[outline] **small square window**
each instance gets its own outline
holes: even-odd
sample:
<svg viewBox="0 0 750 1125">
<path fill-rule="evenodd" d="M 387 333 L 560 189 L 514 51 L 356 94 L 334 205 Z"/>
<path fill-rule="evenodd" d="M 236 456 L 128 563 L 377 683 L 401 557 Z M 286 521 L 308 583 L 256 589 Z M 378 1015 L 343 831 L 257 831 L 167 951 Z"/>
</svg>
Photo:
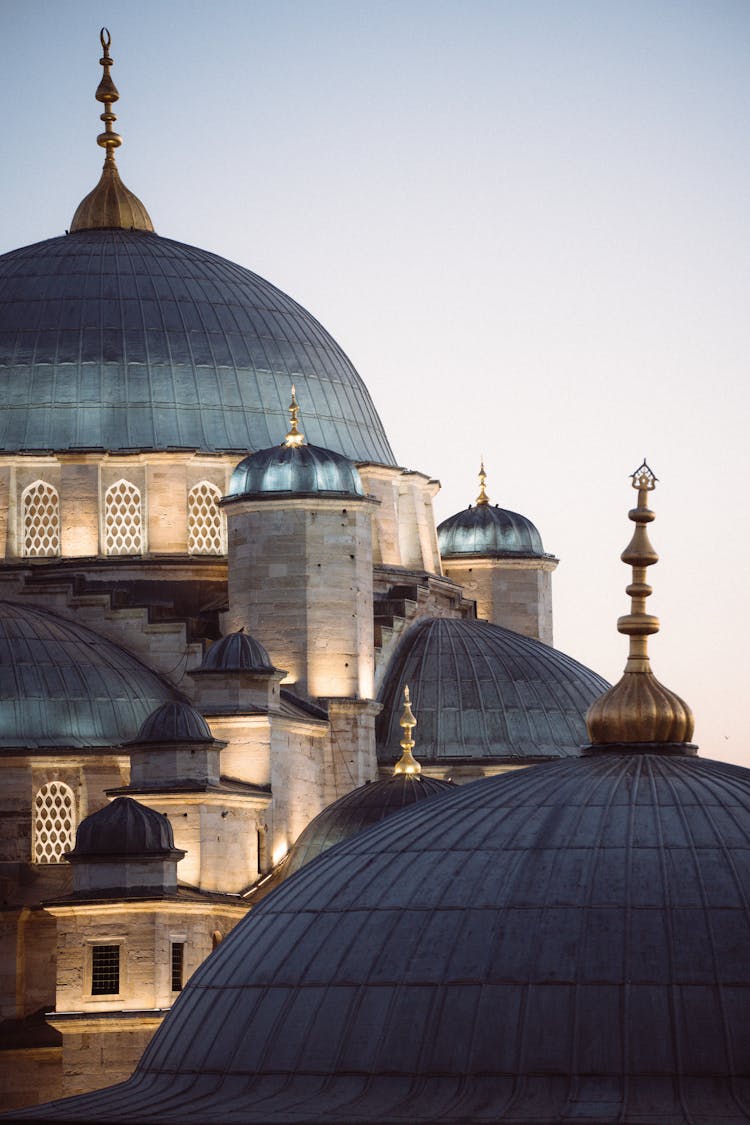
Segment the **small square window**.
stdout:
<svg viewBox="0 0 750 1125">
<path fill-rule="evenodd" d="M 115 995 L 119 993 L 120 983 L 120 946 L 115 944 L 109 945 L 98 945 L 92 947 L 92 962 L 91 991 L 92 995 Z"/>
<path fill-rule="evenodd" d="M 184 948 L 184 943 L 172 943 L 171 950 L 171 988 L 172 992 L 178 992 L 182 990 L 183 986 Z"/>
</svg>

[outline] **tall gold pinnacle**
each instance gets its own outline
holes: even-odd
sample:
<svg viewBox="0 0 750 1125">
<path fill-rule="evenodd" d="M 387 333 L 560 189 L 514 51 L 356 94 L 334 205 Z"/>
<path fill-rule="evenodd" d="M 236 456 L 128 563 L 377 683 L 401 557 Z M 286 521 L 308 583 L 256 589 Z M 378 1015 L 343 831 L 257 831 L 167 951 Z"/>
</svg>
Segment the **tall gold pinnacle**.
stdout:
<svg viewBox="0 0 750 1125">
<path fill-rule="evenodd" d="M 648 505 L 648 495 L 656 486 L 657 479 L 645 461 L 632 475 L 632 485 L 638 492 L 637 506 L 629 512 L 629 517 L 636 525 L 631 541 L 620 557 L 632 568 L 632 580 L 625 590 L 632 600 L 630 613 L 618 619 L 617 630 L 629 637 L 629 654 L 622 679 L 594 702 L 587 714 L 588 732 L 592 745 L 689 743 L 694 729 L 693 716 L 687 704 L 658 681 L 652 673 L 648 651 L 648 637 L 659 630 L 658 618 L 645 612 L 646 600 L 653 591 L 646 581 L 646 569 L 658 561 L 658 556 L 650 542 L 646 527 L 656 517 Z"/>
<path fill-rule="evenodd" d="M 284 440 L 283 445 L 288 448 L 294 448 L 305 444 L 305 436 L 298 428 L 299 407 L 296 398 L 296 391 L 293 383 L 291 391 L 291 401 L 289 406 L 290 420 L 290 428 Z"/>
<path fill-rule="evenodd" d="M 485 483 L 486 481 L 486 475 L 483 458 L 483 455 L 480 461 L 479 481 L 480 485 L 479 493 L 476 499 L 476 506 L 485 506 L 490 503 L 490 499 L 486 491 Z"/>
<path fill-rule="evenodd" d="M 415 743 L 412 738 L 412 730 L 417 724 L 411 708 L 409 686 L 404 686 L 404 708 L 400 721 L 400 725 L 404 732 L 404 736 L 399 743 L 403 752 L 401 757 L 394 767 L 394 775 L 402 774 L 417 775 L 421 774 L 421 765 L 417 762 L 412 753 Z"/>
<path fill-rule="evenodd" d="M 103 27 L 100 32 L 100 40 L 103 52 L 100 62 L 104 72 L 95 94 L 96 100 L 104 105 L 104 112 L 99 116 L 104 125 L 104 130 L 97 138 L 97 143 L 105 149 L 105 159 L 101 178 L 95 189 L 80 203 L 76 211 L 70 228 L 71 232 L 96 229 L 118 229 L 137 230 L 153 232 L 152 222 L 143 204 L 121 181 L 113 152 L 122 144 L 122 137 L 112 129 L 117 118 L 112 109 L 112 105 L 119 100 L 119 93 L 109 73 L 114 62 L 109 53 L 111 37 L 107 29 Z"/>
</svg>

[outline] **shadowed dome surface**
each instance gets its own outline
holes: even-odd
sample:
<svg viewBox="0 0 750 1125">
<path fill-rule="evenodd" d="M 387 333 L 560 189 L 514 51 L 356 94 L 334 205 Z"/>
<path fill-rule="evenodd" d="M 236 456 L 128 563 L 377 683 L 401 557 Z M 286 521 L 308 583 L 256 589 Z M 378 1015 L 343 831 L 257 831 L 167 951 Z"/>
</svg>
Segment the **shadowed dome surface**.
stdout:
<svg viewBox="0 0 750 1125">
<path fill-rule="evenodd" d="M 74 862 L 84 860 L 89 856 L 160 855 L 172 854 L 175 850 L 172 827 L 166 816 L 127 797 L 118 797 L 109 805 L 85 818 L 77 828 L 75 848 L 67 857 Z"/>
<path fill-rule="evenodd" d="M 229 486 L 229 495 L 234 498 L 275 494 L 314 495 L 327 494 L 360 496 L 364 494 L 358 470 L 351 460 L 335 451 L 308 444 L 297 446 L 280 445 L 259 451 L 242 460 L 232 473 Z"/>
<path fill-rule="evenodd" d="M 448 518 L 438 526 L 438 543 L 442 559 L 471 555 L 495 557 L 515 556 L 526 557 L 544 557 L 544 550 L 540 534 L 532 522 L 523 515 L 485 503 L 470 507 Z"/>
<path fill-rule="evenodd" d="M 393 464 L 393 455 L 368 392 L 348 358 L 321 325 L 295 301 L 250 271 L 208 252 L 145 232 L 105 230 L 79 232 L 12 251 L 0 258 L 0 451 L 88 448 L 161 450 L 178 448 L 241 453 L 280 441 L 287 429 L 289 386 L 295 382 L 304 406 L 301 419 L 309 440 L 359 460 Z"/>
<path fill-rule="evenodd" d="M 588 740 L 584 721 L 587 709 L 609 686 L 606 680 L 568 656 L 536 640 L 486 622 L 422 618 L 407 631 L 390 662 L 379 697 L 384 706 L 375 723 L 379 758 L 382 763 L 395 762 L 400 735 L 399 725 L 404 686 L 409 685 L 416 721 L 420 762 L 529 761 L 576 754 Z"/>
<path fill-rule="evenodd" d="M 295 841 L 283 866 L 283 878 L 288 877 L 336 844 L 417 803 L 452 791 L 456 788 L 452 783 L 424 775 L 416 776 L 402 773 L 386 779 L 361 786 L 335 801 L 314 818 Z"/>
<path fill-rule="evenodd" d="M 221 672 L 271 672 L 275 670 L 264 646 L 244 630 L 239 630 L 223 637 L 213 643 L 204 657 L 200 671 Z"/>
<path fill-rule="evenodd" d="M 145 1053 L 132 1079 L 117 1087 L 18 1114 L 19 1119 L 113 1122 L 245 1123 L 382 1122 L 635 1123 L 646 1125 L 739 1125 L 750 1116 L 750 957 L 750 770 L 687 756 L 608 752 L 478 781 L 387 821 L 331 850 L 280 887 L 244 919 L 192 977 Z"/>
<path fill-rule="evenodd" d="M 31 749 L 99 747 L 117 746 L 134 737 L 147 716 L 162 703 L 180 698 L 177 691 L 125 650 L 87 628 L 26 604 L 0 602 L 0 747 L 22 747 Z"/>
</svg>

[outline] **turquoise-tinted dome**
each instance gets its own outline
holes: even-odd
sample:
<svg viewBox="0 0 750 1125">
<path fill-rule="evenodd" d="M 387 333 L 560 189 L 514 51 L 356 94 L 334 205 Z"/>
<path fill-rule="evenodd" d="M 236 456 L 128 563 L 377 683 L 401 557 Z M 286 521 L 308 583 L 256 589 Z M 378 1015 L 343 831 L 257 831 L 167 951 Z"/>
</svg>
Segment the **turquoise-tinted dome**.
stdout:
<svg viewBox="0 0 750 1125">
<path fill-rule="evenodd" d="M 541 536 L 532 522 L 523 515 L 488 504 L 482 504 L 466 509 L 448 518 L 438 526 L 438 541 L 441 558 L 448 559 L 464 556 L 502 557 L 508 556 L 529 557 L 544 557 L 544 551 Z"/>
<path fill-rule="evenodd" d="M 282 445 L 262 450 L 247 457 L 235 468 L 230 481 L 229 492 L 231 497 L 287 494 L 304 496 L 337 495 L 363 496 L 362 482 L 356 467 L 351 460 L 332 450 L 305 444 L 289 447 Z"/>
<path fill-rule="evenodd" d="M 567 655 L 539 641 L 486 622 L 440 618 L 422 618 L 405 633 L 389 665 L 379 697 L 384 706 L 376 722 L 379 761 L 390 764 L 397 758 L 404 687 L 409 685 L 417 726 L 418 759 L 423 763 L 463 764 L 499 762 L 518 763 L 578 754 L 581 746 L 588 742 L 585 720 L 586 709 L 610 686 L 607 681 Z"/>
<path fill-rule="evenodd" d="M 322 326 L 305 309 L 268 282 L 240 266 L 200 249 L 143 232 L 103 230 L 78 232 L 0 255 L 0 451 L 65 450 L 80 448 L 164 450 L 175 449 L 241 452 L 265 448 L 284 437 L 288 424 L 287 403 L 293 381 L 304 405 L 301 420 L 308 439 L 358 460 L 393 464 L 393 455 L 368 392 L 348 358 Z"/>
<path fill-rule="evenodd" d="M 127 651 L 83 626 L 26 604 L 0 602 L 0 747 L 36 749 L 61 748 L 112 747 L 134 738 L 145 719 L 162 703 L 180 698 L 178 692 Z"/>
</svg>

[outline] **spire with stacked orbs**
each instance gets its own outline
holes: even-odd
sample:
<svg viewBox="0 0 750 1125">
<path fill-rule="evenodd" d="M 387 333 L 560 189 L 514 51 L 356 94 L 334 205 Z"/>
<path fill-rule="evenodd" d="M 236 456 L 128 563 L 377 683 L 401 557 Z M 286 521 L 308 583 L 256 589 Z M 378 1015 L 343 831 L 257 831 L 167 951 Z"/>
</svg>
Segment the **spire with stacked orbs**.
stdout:
<svg viewBox="0 0 750 1125">
<path fill-rule="evenodd" d="M 117 119 L 111 107 L 119 98 L 119 93 L 109 72 L 114 62 L 109 53 L 111 37 L 107 29 L 102 27 L 100 37 L 103 54 L 100 63 L 104 72 L 94 97 L 105 106 L 100 118 L 104 123 L 104 131 L 97 138 L 97 143 L 105 149 L 105 160 L 99 184 L 80 203 L 74 215 L 70 230 L 74 232 L 98 229 L 120 229 L 153 232 L 154 228 L 145 206 L 121 181 L 114 156 L 115 149 L 121 145 L 123 139 L 113 129 L 113 124 Z"/>
<path fill-rule="evenodd" d="M 485 469 L 483 455 L 480 460 L 479 481 L 480 486 L 479 493 L 476 499 L 476 505 L 479 507 L 489 505 L 490 499 L 486 490 L 486 479 L 487 475 Z"/>
<path fill-rule="evenodd" d="M 400 721 L 400 725 L 404 733 L 400 743 L 402 750 L 402 755 L 394 768 L 394 776 L 401 774 L 416 776 L 421 773 L 421 765 L 414 757 L 412 753 L 415 743 L 412 737 L 412 732 L 417 723 L 411 708 L 409 688 L 407 684 L 404 688 L 404 707 Z"/>
<path fill-rule="evenodd" d="M 290 428 L 285 437 L 283 445 L 288 448 L 296 448 L 306 443 L 305 435 L 299 430 L 299 407 L 296 397 L 296 388 L 292 383 L 291 394 L 291 399 L 289 407 L 290 421 Z"/>
<path fill-rule="evenodd" d="M 656 749 L 678 744 L 684 748 L 692 739 L 694 722 L 690 707 L 678 696 L 658 682 L 651 669 L 648 651 L 648 637 L 659 630 L 659 619 L 646 612 L 646 600 L 653 592 L 646 580 L 646 569 L 658 561 L 658 555 L 649 541 L 647 526 L 656 516 L 648 506 L 648 494 L 656 487 L 657 479 L 645 460 L 632 475 L 632 485 L 638 494 L 637 506 L 629 512 L 629 518 L 636 526 L 631 541 L 620 557 L 632 568 L 632 579 L 625 592 L 631 597 L 630 613 L 618 619 L 617 630 L 629 637 L 629 655 L 622 678 L 590 707 L 587 716 L 588 733 L 593 746 L 649 745 Z"/>
</svg>

